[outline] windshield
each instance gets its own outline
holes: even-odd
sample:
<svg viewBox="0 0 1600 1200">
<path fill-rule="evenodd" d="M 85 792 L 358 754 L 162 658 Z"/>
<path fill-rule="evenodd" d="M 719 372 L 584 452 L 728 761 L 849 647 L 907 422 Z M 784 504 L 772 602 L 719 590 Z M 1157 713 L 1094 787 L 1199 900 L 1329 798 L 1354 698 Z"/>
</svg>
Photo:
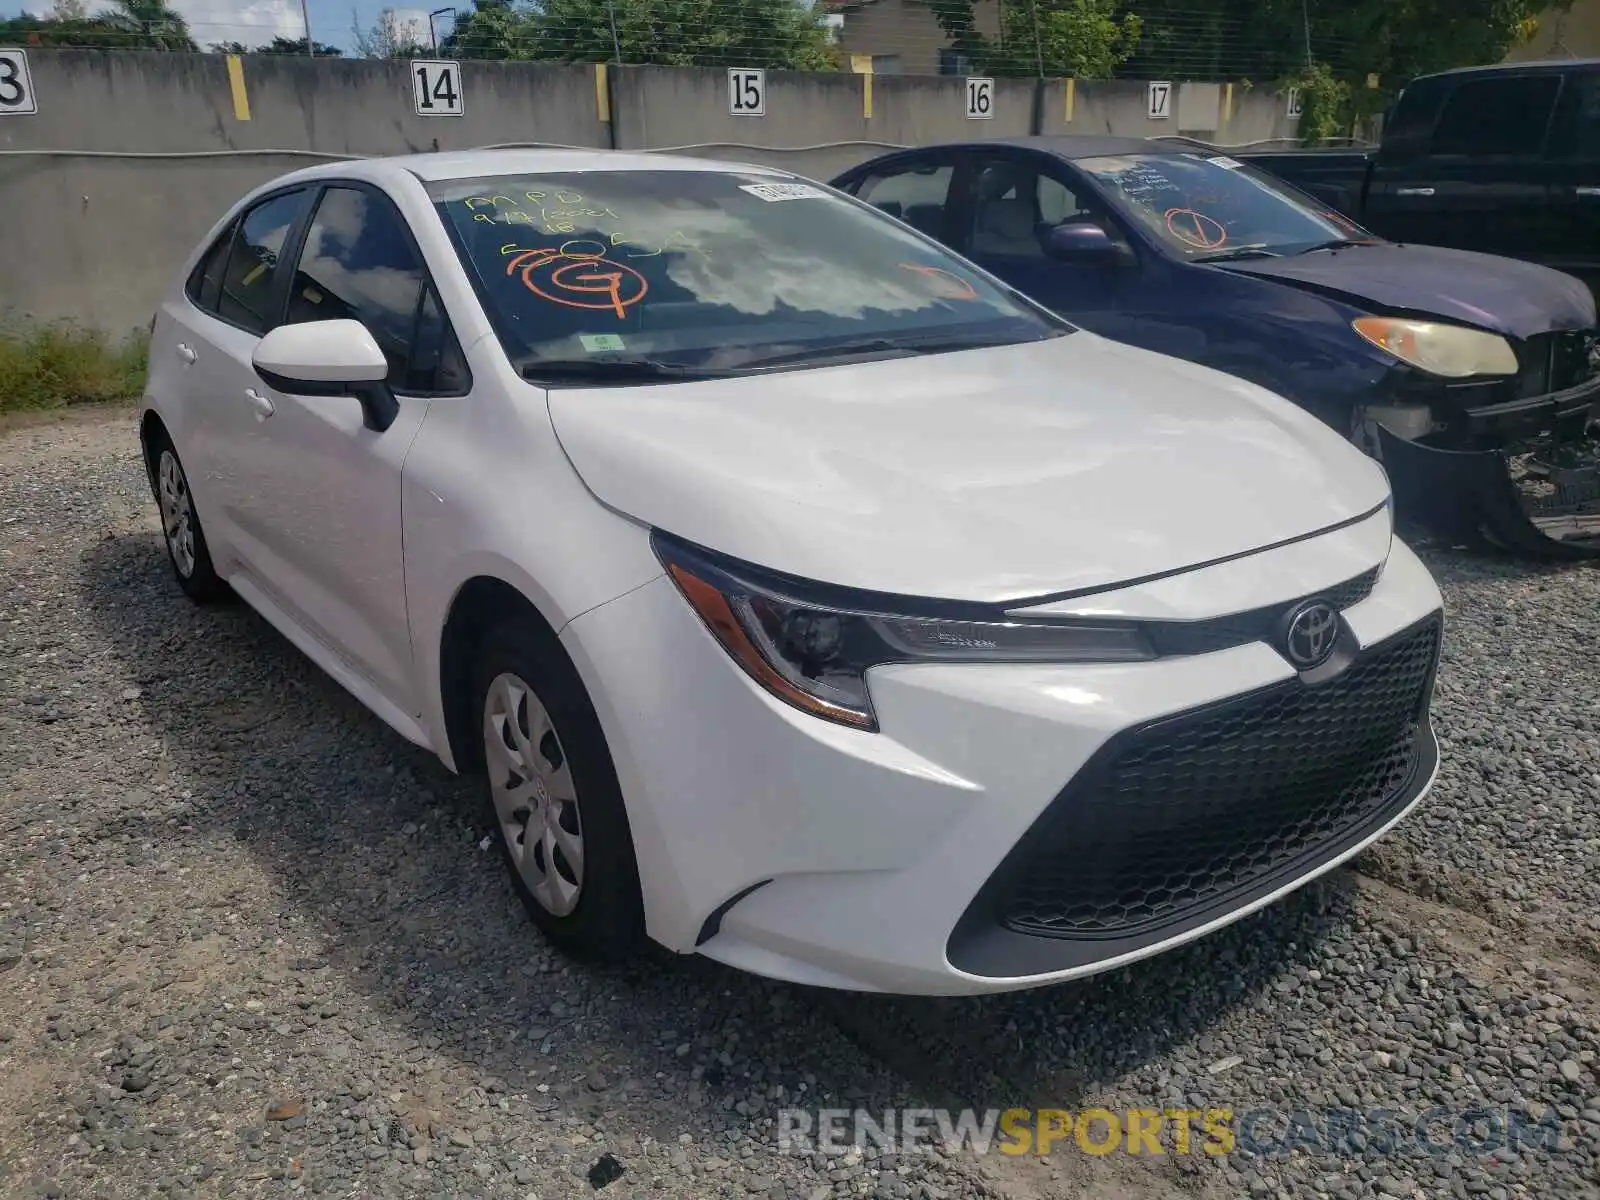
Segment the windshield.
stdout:
<svg viewBox="0 0 1600 1200">
<path fill-rule="evenodd" d="M 1017 300 L 950 254 L 871 209 L 818 187 L 758 173 L 663 170 L 501 176 L 451 181 L 430 188 L 509 356 L 526 371 L 540 363 L 648 361 L 653 365 L 734 370 L 770 359 L 794 366 L 851 348 L 868 357 L 1035 340 L 1058 335 L 1066 328 Z"/>
<path fill-rule="evenodd" d="M 1219 257 L 1254 251 L 1291 255 L 1336 243 L 1374 240 L 1354 223 L 1248 166 L 1226 157 L 1197 154 L 1137 154 L 1079 159 L 1076 165 L 1096 181 L 1126 214 L 1168 248 L 1191 258 Z"/>
</svg>

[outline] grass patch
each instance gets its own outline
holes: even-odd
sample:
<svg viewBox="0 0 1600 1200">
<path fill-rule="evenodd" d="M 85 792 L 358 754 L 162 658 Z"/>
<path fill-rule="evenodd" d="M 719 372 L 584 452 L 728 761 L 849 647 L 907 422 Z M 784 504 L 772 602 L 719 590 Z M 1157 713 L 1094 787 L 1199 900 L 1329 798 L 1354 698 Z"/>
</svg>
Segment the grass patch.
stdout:
<svg viewBox="0 0 1600 1200">
<path fill-rule="evenodd" d="M 147 335 L 141 329 L 116 342 L 99 330 L 88 330 L 66 321 L 42 324 L 0 323 L 0 414 L 56 409 L 85 404 L 104 404 L 129 400 L 143 394 L 147 362 Z"/>
</svg>

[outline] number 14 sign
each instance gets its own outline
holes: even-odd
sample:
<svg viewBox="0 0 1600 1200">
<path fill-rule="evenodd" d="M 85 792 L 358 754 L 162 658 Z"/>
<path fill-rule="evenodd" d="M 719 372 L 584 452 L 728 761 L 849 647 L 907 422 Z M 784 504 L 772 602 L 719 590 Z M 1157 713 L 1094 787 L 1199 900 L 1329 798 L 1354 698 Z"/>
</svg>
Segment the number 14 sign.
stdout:
<svg viewBox="0 0 1600 1200">
<path fill-rule="evenodd" d="M 415 112 L 419 116 L 464 116 L 464 109 L 459 62 L 451 61 L 413 59 L 410 64 Z"/>
</svg>

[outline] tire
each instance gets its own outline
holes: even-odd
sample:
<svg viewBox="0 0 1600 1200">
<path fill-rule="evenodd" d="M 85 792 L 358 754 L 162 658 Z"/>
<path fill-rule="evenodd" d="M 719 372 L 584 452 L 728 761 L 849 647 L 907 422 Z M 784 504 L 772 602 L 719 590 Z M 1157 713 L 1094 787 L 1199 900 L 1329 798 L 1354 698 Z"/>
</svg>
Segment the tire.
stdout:
<svg viewBox="0 0 1600 1200">
<path fill-rule="evenodd" d="M 170 440 L 162 434 L 152 438 L 150 446 L 151 480 L 169 561 L 178 584 L 191 600 L 202 605 L 218 602 L 228 597 L 230 590 L 214 569 L 202 526 L 193 502 L 184 469 Z"/>
<path fill-rule="evenodd" d="M 645 946 L 644 911 L 634 847 L 621 790 L 599 720 L 574 667 L 552 634 L 525 621 L 494 628 L 483 640 L 472 692 L 483 751 L 484 798 L 512 884 L 534 924 L 562 951 L 585 961 L 615 963 L 634 958 Z"/>
</svg>

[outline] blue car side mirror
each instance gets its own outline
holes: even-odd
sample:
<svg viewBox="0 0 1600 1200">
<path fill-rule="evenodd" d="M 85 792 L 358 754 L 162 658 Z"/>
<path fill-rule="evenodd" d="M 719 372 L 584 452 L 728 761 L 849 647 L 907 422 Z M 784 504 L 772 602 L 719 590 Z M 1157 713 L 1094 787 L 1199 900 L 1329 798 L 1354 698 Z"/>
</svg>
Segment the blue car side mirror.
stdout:
<svg viewBox="0 0 1600 1200">
<path fill-rule="evenodd" d="M 1051 258 L 1066 262 L 1092 262 L 1109 263 L 1119 256 L 1118 246 L 1101 226 L 1088 222 L 1076 222 L 1054 225 L 1045 235 L 1045 251 Z"/>
</svg>

